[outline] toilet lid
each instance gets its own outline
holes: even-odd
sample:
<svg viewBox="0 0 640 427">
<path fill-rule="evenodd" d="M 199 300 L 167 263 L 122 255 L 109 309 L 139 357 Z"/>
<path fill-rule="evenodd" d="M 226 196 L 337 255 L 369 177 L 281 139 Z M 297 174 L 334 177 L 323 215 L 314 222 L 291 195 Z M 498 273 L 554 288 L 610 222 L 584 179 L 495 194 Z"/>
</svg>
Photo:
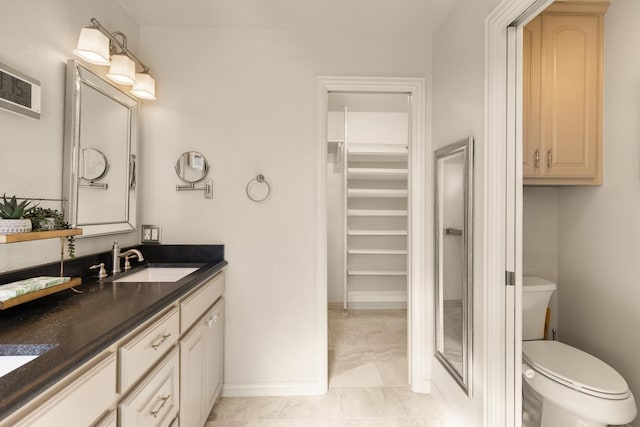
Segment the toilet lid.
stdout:
<svg viewBox="0 0 640 427">
<path fill-rule="evenodd" d="M 544 341 L 523 341 L 523 359 L 533 368 L 542 374 L 563 384 L 587 394 L 610 399 L 621 399 L 627 397 L 629 393 L 627 384 L 623 377 L 611 367 L 597 358 L 587 353 L 557 341 Z"/>
</svg>

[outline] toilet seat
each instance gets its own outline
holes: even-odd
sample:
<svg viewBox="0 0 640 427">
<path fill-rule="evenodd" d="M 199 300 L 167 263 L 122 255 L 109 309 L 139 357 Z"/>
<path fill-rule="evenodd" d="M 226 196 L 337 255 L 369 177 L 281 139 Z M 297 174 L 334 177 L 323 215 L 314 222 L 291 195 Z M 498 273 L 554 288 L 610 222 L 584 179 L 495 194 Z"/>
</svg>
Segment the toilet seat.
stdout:
<svg viewBox="0 0 640 427">
<path fill-rule="evenodd" d="M 522 343 L 523 360 L 537 372 L 551 379 L 580 392 L 596 397 L 614 400 L 621 400 L 629 397 L 630 393 L 627 383 L 621 375 L 606 363 L 591 355 L 568 345 L 555 341 L 526 341 Z"/>
</svg>

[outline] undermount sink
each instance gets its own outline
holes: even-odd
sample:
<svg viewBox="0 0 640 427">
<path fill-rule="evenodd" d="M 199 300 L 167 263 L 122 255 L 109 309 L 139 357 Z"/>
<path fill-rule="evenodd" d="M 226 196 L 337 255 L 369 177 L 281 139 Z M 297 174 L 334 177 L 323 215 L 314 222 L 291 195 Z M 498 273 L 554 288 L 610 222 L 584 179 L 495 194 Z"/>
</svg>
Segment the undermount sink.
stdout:
<svg viewBox="0 0 640 427">
<path fill-rule="evenodd" d="M 57 346 L 56 344 L 6 344 L 4 345 L 0 345 L 0 377 L 18 368 L 36 358 Z"/>
<path fill-rule="evenodd" d="M 199 268 L 194 267 L 150 267 L 125 276 L 112 281 L 115 282 L 176 282 Z"/>
</svg>

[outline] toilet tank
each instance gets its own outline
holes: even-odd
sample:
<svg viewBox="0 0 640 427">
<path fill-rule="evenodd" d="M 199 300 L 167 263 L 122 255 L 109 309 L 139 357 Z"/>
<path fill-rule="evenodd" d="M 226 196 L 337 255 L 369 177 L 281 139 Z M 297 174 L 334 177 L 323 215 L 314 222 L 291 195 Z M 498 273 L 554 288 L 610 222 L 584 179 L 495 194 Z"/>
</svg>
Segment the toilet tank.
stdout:
<svg viewBox="0 0 640 427">
<path fill-rule="evenodd" d="M 546 310 L 551 296 L 556 289 L 556 284 L 550 281 L 534 276 L 523 276 L 523 283 L 522 314 L 522 340 L 538 340 L 544 338 L 544 326 L 546 314 Z"/>
</svg>

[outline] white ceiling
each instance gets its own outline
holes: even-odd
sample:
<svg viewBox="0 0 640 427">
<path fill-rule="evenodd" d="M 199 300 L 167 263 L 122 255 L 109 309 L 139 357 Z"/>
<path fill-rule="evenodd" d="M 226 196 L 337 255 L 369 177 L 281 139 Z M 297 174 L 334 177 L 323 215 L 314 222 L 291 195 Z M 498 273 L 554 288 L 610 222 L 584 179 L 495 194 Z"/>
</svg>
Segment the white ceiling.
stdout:
<svg viewBox="0 0 640 427">
<path fill-rule="evenodd" d="M 431 35 L 458 0 L 178 0 L 116 0 L 127 11 L 140 26 L 205 27 L 231 29 L 287 30 L 408 34 L 420 34 Z"/>
</svg>

